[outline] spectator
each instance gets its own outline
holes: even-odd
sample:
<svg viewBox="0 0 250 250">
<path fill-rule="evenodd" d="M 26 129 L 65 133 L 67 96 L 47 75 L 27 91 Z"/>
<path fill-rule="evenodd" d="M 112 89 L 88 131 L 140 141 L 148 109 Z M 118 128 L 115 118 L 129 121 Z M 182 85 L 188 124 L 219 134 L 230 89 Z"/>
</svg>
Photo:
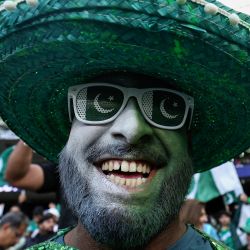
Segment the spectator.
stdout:
<svg viewBox="0 0 250 250">
<path fill-rule="evenodd" d="M 34 208 L 33 213 L 32 220 L 31 220 L 27 229 L 28 234 L 31 236 L 32 236 L 32 234 L 38 230 L 38 222 L 42 219 L 43 215 L 43 207 L 39 206 L 38 206 Z"/>
<path fill-rule="evenodd" d="M 205 204 L 200 202 L 196 200 L 193 200 L 189 199 L 191 200 L 186 200 L 183 205 L 181 210 L 180 217 L 181 220 L 188 224 L 192 224 L 193 225 L 200 230 L 206 233 L 213 238 L 217 240 L 219 240 L 219 238 L 216 230 L 212 225 L 208 223 L 208 217 L 205 208 Z"/>
<path fill-rule="evenodd" d="M 16 244 L 24 234 L 27 226 L 28 224 L 28 220 L 26 216 L 23 213 L 19 212 L 10 212 L 6 214 L 0 219 L 0 248 L 1 250 L 6 249 Z"/>
<path fill-rule="evenodd" d="M 58 223 L 60 216 L 59 212 L 58 211 L 55 207 L 52 207 L 44 211 L 44 214 L 50 213 L 49 214 L 53 215 L 53 220 L 54 218 L 55 224 L 53 230 L 55 232 L 59 231 L 58 230 Z"/>
<path fill-rule="evenodd" d="M 218 216 L 218 220 L 219 226 L 218 231 L 219 239 L 227 245 L 233 249 L 238 250 L 236 249 L 241 249 L 242 245 L 240 241 L 239 237 L 237 234 L 237 229 L 233 223 L 231 221 L 231 214 L 225 211 L 221 211 Z"/>
<path fill-rule="evenodd" d="M 48 213 L 46 214 L 44 214 L 38 223 L 39 230 L 35 236 L 27 238 L 27 243 L 26 241 L 25 247 L 28 247 L 38 243 L 42 242 L 51 238 L 54 234 L 54 227 L 56 223 L 52 214 Z"/>
</svg>

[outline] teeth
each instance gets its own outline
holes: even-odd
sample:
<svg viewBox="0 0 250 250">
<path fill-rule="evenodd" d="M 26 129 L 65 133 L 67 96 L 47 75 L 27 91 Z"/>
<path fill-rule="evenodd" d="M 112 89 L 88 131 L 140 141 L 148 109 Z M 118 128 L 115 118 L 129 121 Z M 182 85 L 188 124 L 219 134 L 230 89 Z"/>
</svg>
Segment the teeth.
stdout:
<svg viewBox="0 0 250 250">
<path fill-rule="evenodd" d="M 137 167 L 137 172 L 142 172 L 142 164 L 140 162 Z"/>
<path fill-rule="evenodd" d="M 125 185 L 126 181 L 126 179 L 124 178 L 120 178 L 120 183 L 119 184 L 121 185 Z"/>
<path fill-rule="evenodd" d="M 138 164 L 134 161 L 130 162 L 126 161 L 122 161 L 121 164 L 119 161 L 115 161 L 109 160 L 111 161 L 104 162 L 101 167 L 103 171 L 107 171 L 120 170 L 123 172 L 132 172 L 147 173 L 149 174 L 151 170 L 150 166 L 146 165 L 148 164 L 144 164 L 138 163 Z"/>
<path fill-rule="evenodd" d="M 135 187 L 136 186 L 137 180 L 135 179 L 131 179 L 131 187 Z"/>
<path fill-rule="evenodd" d="M 108 163 L 107 162 L 102 165 L 102 170 L 105 170 L 103 171 L 108 170 Z"/>
<path fill-rule="evenodd" d="M 129 172 L 136 172 L 136 163 L 135 162 L 131 162 L 129 166 Z"/>
<path fill-rule="evenodd" d="M 115 161 L 114 164 L 114 170 L 119 170 L 120 168 L 120 163 L 117 161 Z"/>
<path fill-rule="evenodd" d="M 129 170 L 129 165 L 127 161 L 122 161 L 121 167 L 121 171 L 124 172 L 128 172 Z"/>
<path fill-rule="evenodd" d="M 115 184 L 119 184 L 118 185 L 120 184 L 120 180 L 121 178 L 117 176 L 116 176 L 114 180 Z"/>
<path fill-rule="evenodd" d="M 113 171 L 114 168 L 113 163 L 112 161 L 109 161 L 108 167 L 109 165 L 108 169 L 109 171 Z"/>
<path fill-rule="evenodd" d="M 133 187 L 139 186 L 145 183 L 146 182 L 146 178 L 122 178 L 118 176 L 116 176 L 112 174 L 110 175 L 107 176 L 107 177 L 109 180 L 117 185 L 130 187 L 134 188 Z"/>
<path fill-rule="evenodd" d="M 126 186 L 131 186 L 131 179 L 126 179 Z"/>
<path fill-rule="evenodd" d="M 136 178 L 136 184 L 137 186 L 142 184 L 142 178 L 138 178 L 137 180 Z"/>
</svg>

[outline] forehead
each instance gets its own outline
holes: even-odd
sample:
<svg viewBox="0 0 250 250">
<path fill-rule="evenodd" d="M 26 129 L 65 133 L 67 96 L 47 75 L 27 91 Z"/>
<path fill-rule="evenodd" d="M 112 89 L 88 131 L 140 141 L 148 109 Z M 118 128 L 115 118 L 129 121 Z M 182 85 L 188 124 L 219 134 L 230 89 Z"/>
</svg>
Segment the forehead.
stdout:
<svg viewBox="0 0 250 250">
<path fill-rule="evenodd" d="M 222 214 L 219 218 L 224 218 L 222 219 L 226 218 L 230 218 L 230 216 L 226 214 Z"/>
<path fill-rule="evenodd" d="M 125 87 L 149 88 L 156 87 L 163 88 L 167 88 L 171 89 L 178 90 L 173 81 L 170 79 L 163 80 L 158 78 L 145 75 L 136 73 L 128 72 L 110 72 L 112 73 L 108 73 L 100 75 L 90 80 L 89 82 L 98 83 L 98 82 L 116 84 Z"/>
</svg>

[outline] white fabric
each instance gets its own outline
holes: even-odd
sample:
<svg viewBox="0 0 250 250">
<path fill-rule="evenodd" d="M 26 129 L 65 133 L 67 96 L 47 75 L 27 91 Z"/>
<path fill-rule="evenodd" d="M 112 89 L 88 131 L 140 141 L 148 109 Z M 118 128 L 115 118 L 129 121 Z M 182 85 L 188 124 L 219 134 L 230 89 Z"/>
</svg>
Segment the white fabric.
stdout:
<svg viewBox="0 0 250 250">
<path fill-rule="evenodd" d="M 194 185 L 190 193 L 187 194 L 186 199 L 195 199 L 199 184 L 200 173 L 196 173 L 198 174 L 194 174 L 193 177 Z"/>
<path fill-rule="evenodd" d="M 227 162 L 215 168 L 211 169 L 211 173 L 213 177 L 215 183 L 221 195 L 225 194 L 229 192 L 234 191 L 236 196 L 237 197 L 244 192 L 238 176 L 234 165 L 232 162 Z"/>
<path fill-rule="evenodd" d="M 243 204 L 241 208 L 241 210 L 239 222 L 238 226 L 241 228 L 244 228 L 246 223 L 246 221 L 249 217 L 250 219 L 250 205 L 244 204 Z"/>
<path fill-rule="evenodd" d="M 5 205 L 6 204 L 2 203 L 0 205 L 0 218 L 3 214 L 3 213 Z"/>
</svg>

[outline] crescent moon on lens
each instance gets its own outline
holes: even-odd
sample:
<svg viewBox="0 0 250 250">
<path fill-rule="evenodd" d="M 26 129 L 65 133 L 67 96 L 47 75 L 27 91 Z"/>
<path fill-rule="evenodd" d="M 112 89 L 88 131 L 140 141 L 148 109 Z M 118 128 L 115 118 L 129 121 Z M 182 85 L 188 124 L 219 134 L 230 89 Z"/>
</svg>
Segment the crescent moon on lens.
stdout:
<svg viewBox="0 0 250 250">
<path fill-rule="evenodd" d="M 160 110 L 162 114 L 165 118 L 171 119 L 175 119 L 178 115 L 172 115 L 167 112 L 166 111 L 164 107 L 166 99 L 165 99 L 161 102 L 160 106 Z"/>
<path fill-rule="evenodd" d="M 106 114 L 112 112 L 114 109 L 115 108 L 111 109 L 105 109 L 101 107 L 98 101 L 99 98 L 101 94 L 100 92 L 95 98 L 94 101 L 94 105 L 97 111 L 99 111 L 101 113 Z"/>
</svg>

